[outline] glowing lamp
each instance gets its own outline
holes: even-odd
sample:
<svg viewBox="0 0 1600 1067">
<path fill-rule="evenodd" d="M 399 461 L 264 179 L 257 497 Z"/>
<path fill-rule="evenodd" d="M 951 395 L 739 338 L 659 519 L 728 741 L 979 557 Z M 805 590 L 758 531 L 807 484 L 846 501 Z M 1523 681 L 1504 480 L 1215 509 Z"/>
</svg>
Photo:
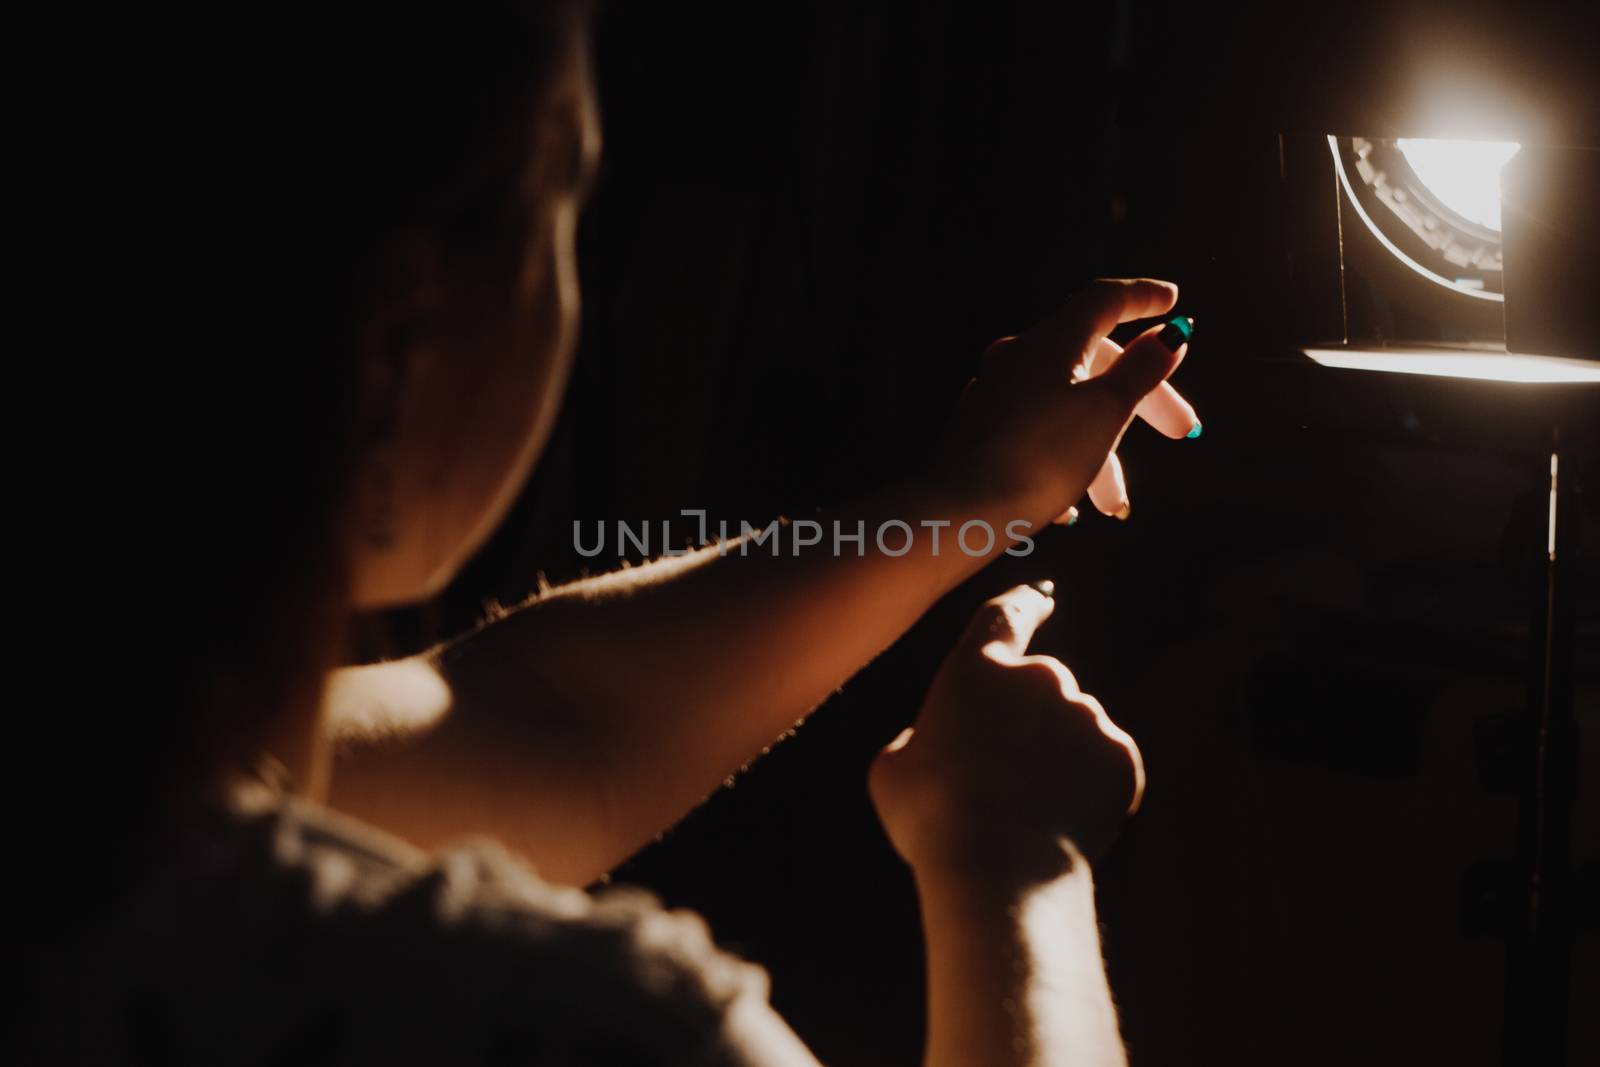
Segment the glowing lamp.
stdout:
<svg viewBox="0 0 1600 1067">
<path fill-rule="evenodd" d="M 1509 903 L 1502 921 L 1511 943 L 1505 1031 L 1510 1060 L 1527 1064 L 1563 1063 L 1567 980 L 1563 954 L 1571 929 L 1570 818 L 1577 787 L 1573 701 L 1576 647 L 1575 570 L 1578 485 L 1594 455 L 1600 400 L 1600 150 L 1492 140 L 1441 140 L 1423 136 L 1280 135 L 1278 156 L 1283 238 L 1277 306 L 1286 309 L 1293 346 L 1322 369 L 1414 376 L 1414 381 L 1388 383 L 1424 404 L 1469 403 L 1475 421 L 1513 423 L 1533 430 L 1540 476 L 1548 484 L 1548 513 L 1537 544 L 1546 562 L 1539 577 L 1526 752 L 1518 856 L 1498 894 Z M 1441 378 L 1508 383 L 1503 389 L 1441 385 Z"/>
<path fill-rule="evenodd" d="M 1600 150 L 1525 147 L 1517 142 L 1329 135 L 1323 139 L 1334 191 L 1332 286 L 1337 291 L 1337 308 L 1308 332 L 1323 335 L 1303 352 L 1325 367 L 1534 384 L 1600 383 L 1600 243 L 1595 192 L 1600 189 Z"/>
</svg>

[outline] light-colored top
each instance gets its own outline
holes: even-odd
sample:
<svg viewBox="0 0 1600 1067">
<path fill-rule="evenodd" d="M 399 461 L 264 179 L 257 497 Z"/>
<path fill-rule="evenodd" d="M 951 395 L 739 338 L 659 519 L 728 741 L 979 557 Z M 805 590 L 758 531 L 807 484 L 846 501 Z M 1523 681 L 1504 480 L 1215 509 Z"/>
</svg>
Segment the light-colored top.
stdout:
<svg viewBox="0 0 1600 1067">
<path fill-rule="evenodd" d="M 597 895 L 548 885 L 494 842 L 468 842 L 435 856 L 308 802 L 252 788 L 232 811 L 150 879 L 84 968 L 74 1041 L 84 1062 L 112 1064 L 399 1064 L 676 1065 L 810 1065 L 816 1062 L 768 1004 L 765 972 L 716 950 L 698 916 L 664 910 L 645 893 L 615 889 Z"/>
</svg>

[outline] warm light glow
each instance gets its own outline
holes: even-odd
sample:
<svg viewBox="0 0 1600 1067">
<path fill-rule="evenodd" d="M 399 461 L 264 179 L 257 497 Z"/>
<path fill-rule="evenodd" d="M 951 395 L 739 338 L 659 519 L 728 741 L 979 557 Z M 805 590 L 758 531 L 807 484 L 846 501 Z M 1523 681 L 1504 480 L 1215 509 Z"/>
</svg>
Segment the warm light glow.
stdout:
<svg viewBox="0 0 1600 1067">
<path fill-rule="evenodd" d="M 1600 363 L 1560 357 L 1474 350 L 1424 349 L 1308 349 L 1305 354 L 1324 367 L 1520 383 L 1600 383 Z"/>
<path fill-rule="evenodd" d="M 1343 162 L 1337 136 L 1329 135 L 1327 139 L 1331 151 L 1335 171 L 1347 197 L 1347 202 L 1369 231 L 1396 259 L 1411 270 L 1433 282 L 1473 299 L 1494 302 L 1503 302 L 1503 294 L 1462 285 L 1456 281 L 1441 275 L 1414 260 L 1398 247 L 1366 211 L 1356 193 Z"/>
<path fill-rule="evenodd" d="M 1453 212 L 1474 223 L 1497 232 L 1501 229 L 1500 171 L 1521 147 L 1517 143 L 1499 142 L 1400 138 L 1395 143 L 1417 176 L 1434 196 Z"/>
</svg>

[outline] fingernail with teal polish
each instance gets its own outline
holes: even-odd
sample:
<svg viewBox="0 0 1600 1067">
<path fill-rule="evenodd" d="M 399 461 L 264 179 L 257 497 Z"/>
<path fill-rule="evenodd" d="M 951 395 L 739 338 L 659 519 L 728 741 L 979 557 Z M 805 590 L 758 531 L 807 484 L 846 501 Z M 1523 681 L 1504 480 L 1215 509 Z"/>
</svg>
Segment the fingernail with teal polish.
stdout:
<svg viewBox="0 0 1600 1067">
<path fill-rule="evenodd" d="M 1074 510 L 1068 514 L 1065 525 L 1069 527 L 1076 524 L 1079 520 L 1079 513 L 1075 510 Z"/>
<path fill-rule="evenodd" d="M 1191 439 L 1199 438 L 1202 433 L 1202 423 L 1196 422 L 1186 435 L 1186 438 Z"/>
<path fill-rule="evenodd" d="M 1190 341 L 1194 330 L 1194 321 L 1191 317 L 1183 316 L 1173 316 L 1157 336 L 1157 340 L 1171 351 L 1176 351 L 1179 346 Z"/>
</svg>

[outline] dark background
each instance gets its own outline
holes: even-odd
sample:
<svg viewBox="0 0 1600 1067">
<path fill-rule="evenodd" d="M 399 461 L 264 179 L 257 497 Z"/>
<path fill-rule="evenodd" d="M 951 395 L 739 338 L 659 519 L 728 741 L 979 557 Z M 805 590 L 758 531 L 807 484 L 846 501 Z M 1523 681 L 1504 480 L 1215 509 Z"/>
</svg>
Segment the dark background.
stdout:
<svg viewBox="0 0 1600 1067">
<path fill-rule="evenodd" d="M 441 626 L 464 626 L 490 601 L 522 598 L 541 572 L 553 582 L 616 563 L 573 552 L 571 521 L 658 520 L 695 507 L 735 524 L 810 512 L 915 470 L 931 448 L 987 340 L 1023 328 L 1092 276 L 1140 273 L 1177 280 L 1198 337 L 1176 381 L 1206 420 L 1202 439 L 1172 443 L 1136 427 L 1122 448 L 1135 508 L 1126 525 L 1093 514 L 971 581 L 745 775 L 617 875 L 706 915 L 722 943 L 769 968 L 775 1004 L 828 1064 L 914 1063 L 920 1049 L 922 978 L 916 902 L 908 876 L 886 846 L 864 793 L 867 760 L 912 717 L 931 673 L 973 604 L 1018 580 L 1054 577 L 1063 605 L 1035 645 L 1062 657 L 1142 743 L 1151 781 L 1145 808 L 1098 875 L 1106 951 L 1134 1063 L 1500 1062 L 1520 763 L 1541 558 L 1551 413 L 1583 444 L 1596 393 L 1320 371 L 1290 353 L 1299 296 L 1290 294 L 1276 132 L 1435 133 L 1600 144 L 1591 16 L 1521 4 L 1511 14 L 1483 4 L 1185 5 L 1134 0 L 1094 5 L 932 2 L 899 4 L 610 4 L 595 33 L 605 141 L 603 172 L 583 226 L 584 339 L 563 425 L 510 523 L 446 598 Z M 1591 492 L 1579 600 L 1578 714 L 1589 752 L 1574 841 L 1582 893 L 1594 890 L 1600 626 L 1592 562 L 1600 556 Z M 1592 907 L 1575 918 L 1571 1062 L 1600 1050 L 1600 951 Z"/>
</svg>

